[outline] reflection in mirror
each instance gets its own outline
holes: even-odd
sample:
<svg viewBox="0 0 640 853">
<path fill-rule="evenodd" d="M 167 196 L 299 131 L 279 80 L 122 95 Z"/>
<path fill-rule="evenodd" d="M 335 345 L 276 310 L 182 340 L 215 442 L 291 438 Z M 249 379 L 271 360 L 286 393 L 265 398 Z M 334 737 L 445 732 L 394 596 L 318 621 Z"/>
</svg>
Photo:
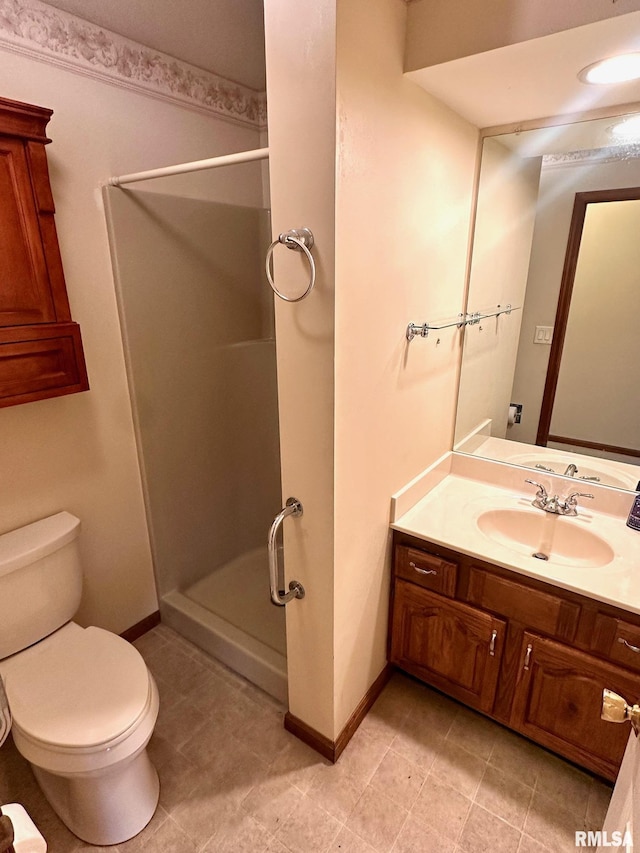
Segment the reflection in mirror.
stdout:
<svg viewBox="0 0 640 853">
<path fill-rule="evenodd" d="M 640 397 L 637 393 L 637 376 L 632 368 L 625 369 L 636 342 L 638 293 L 637 281 L 640 264 L 640 188 L 576 193 L 563 276 L 536 443 L 545 446 L 551 441 L 557 444 L 600 450 L 621 458 L 640 459 Z"/>
<path fill-rule="evenodd" d="M 633 391 L 633 321 L 637 314 L 640 289 L 632 283 L 639 266 L 638 220 L 632 225 L 631 254 L 623 268 L 613 269 L 613 257 L 620 264 L 622 235 L 634 215 L 627 200 L 640 185 L 640 145 L 632 143 L 615 144 L 611 131 L 617 120 L 610 118 L 486 138 L 483 145 L 468 301 L 474 307 L 511 303 L 516 309 L 505 324 L 488 321 L 465 329 L 455 440 L 455 450 L 635 491 L 640 479 L 640 396 Z M 571 222 L 577 195 L 589 201 L 589 194 L 607 190 L 600 203 L 586 204 L 585 231 Z M 623 197 L 627 212 L 616 215 L 615 200 Z M 603 378 L 600 388 L 595 385 L 596 375 Z"/>
</svg>

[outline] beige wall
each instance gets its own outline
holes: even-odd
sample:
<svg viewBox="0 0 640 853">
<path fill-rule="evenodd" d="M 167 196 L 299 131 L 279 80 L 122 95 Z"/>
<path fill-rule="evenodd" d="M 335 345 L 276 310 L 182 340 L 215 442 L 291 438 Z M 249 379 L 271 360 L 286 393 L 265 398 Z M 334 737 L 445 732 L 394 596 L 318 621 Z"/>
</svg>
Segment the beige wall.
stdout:
<svg viewBox="0 0 640 853">
<path fill-rule="evenodd" d="M 407 323 L 456 314 L 461 309 L 477 135 L 476 130 L 401 76 L 406 6 L 399 0 L 345 0 L 317 4 L 313 12 L 301 17 L 293 0 L 266 4 L 271 190 L 274 233 L 300 223 L 310 226 L 316 235 L 319 278 L 316 291 L 301 304 L 276 306 L 283 465 L 283 497 L 293 494 L 304 503 L 304 518 L 285 523 L 288 573 L 304 582 L 308 597 L 287 607 L 290 711 L 329 738 L 335 738 L 385 662 L 389 574 L 389 496 L 451 446 L 459 348 L 455 334 L 407 345 L 404 335 Z M 300 272 L 276 269 L 284 286 L 300 287 Z"/>
<path fill-rule="evenodd" d="M 276 329 L 283 501 L 291 495 L 303 502 L 304 516 L 284 521 L 287 575 L 304 583 L 306 599 L 293 601 L 286 607 L 290 712 L 330 738 L 334 733 L 333 551 L 334 487 L 334 326 L 335 185 L 336 127 L 335 100 L 335 0 L 322 0 L 305 6 L 303 15 L 296 0 L 270 0 L 265 5 L 265 21 L 272 227 L 274 235 L 294 227 L 310 226 L 317 240 L 313 252 L 318 272 L 315 290 L 301 303 L 289 304 L 276 299 Z M 287 295 L 298 295 L 307 285 L 308 270 L 301 258 L 279 246 L 274 257 L 275 282 Z"/>
<path fill-rule="evenodd" d="M 506 438 L 508 409 L 510 403 L 532 241 L 541 164 L 541 158 L 522 159 L 495 139 L 487 137 L 483 144 L 472 262 L 469 287 L 468 310 L 474 312 L 493 313 L 500 306 L 512 305 L 515 310 L 511 314 L 489 319 L 465 328 L 455 442 L 461 441 L 486 419 L 491 419 L 491 436 Z"/>
<path fill-rule="evenodd" d="M 533 2 L 518 0 L 494 0 L 489 4 L 483 0 L 416 0 L 409 4 L 405 70 L 413 70 L 525 41 L 638 10 L 640 6 L 639 0 L 618 0 L 614 4 L 600 0 L 537 0 Z"/>
<path fill-rule="evenodd" d="M 405 341 L 407 322 L 437 321 L 457 315 L 462 308 L 477 141 L 477 130 L 401 75 L 406 7 L 396 0 L 344 0 L 338 4 L 337 111 L 335 433 L 335 729 L 338 733 L 386 661 L 390 540 L 388 525 L 390 496 L 452 446 L 460 338 L 454 328 L 426 340 Z"/>
<path fill-rule="evenodd" d="M 53 142 L 48 148 L 52 185 L 57 208 L 56 219 L 73 317 L 81 324 L 91 389 L 86 393 L 0 410 L 0 468 L 3 473 L 3 487 L 0 491 L 0 527 L 2 532 L 66 508 L 83 521 L 82 548 L 85 570 L 85 588 L 79 618 L 120 632 L 155 610 L 157 605 L 110 260 L 105 221 L 98 185 L 109 176 L 258 146 L 258 132 L 81 75 L 1 49 L 0 72 L 5 97 L 50 107 L 55 111 L 48 130 Z"/>
</svg>

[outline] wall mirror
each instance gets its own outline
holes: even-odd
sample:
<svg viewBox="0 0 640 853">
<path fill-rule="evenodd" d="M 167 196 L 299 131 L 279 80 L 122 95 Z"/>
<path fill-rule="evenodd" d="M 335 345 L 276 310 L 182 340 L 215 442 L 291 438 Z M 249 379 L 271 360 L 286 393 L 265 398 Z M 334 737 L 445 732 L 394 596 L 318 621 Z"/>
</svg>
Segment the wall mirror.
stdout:
<svg viewBox="0 0 640 853">
<path fill-rule="evenodd" d="M 467 309 L 487 313 L 510 304 L 512 312 L 465 328 L 454 450 L 634 491 L 640 479 L 640 400 L 634 366 L 634 327 L 639 308 L 640 232 L 640 135 L 624 136 L 633 116 L 626 115 L 486 137 L 483 142 Z"/>
</svg>

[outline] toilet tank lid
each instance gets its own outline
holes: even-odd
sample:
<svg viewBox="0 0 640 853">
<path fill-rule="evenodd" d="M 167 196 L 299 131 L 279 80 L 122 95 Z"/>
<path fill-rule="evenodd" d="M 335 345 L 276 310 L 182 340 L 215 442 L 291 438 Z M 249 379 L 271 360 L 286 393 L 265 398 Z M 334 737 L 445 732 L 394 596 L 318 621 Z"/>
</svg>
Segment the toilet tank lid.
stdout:
<svg viewBox="0 0 640 853">
<path fill-rule="evenodd" d="M 80 520 L 65 510 L 56 514 L 0 535 L 0 577 L 32 563 L 56 551 L 75 539 L 79 533 Z"/>
</svg>

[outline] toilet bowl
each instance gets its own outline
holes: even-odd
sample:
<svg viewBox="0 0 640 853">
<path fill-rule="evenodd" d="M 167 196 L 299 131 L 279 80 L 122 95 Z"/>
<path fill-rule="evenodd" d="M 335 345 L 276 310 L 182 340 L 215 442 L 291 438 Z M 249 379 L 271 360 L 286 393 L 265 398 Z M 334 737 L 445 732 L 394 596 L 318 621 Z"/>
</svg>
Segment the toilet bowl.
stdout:
<svg viewBox="0 0 640 853">
<path fill-rule="evenodd" d="M 29 604 L 14 595 L 28 568 L 32 599 L 42 599 L 42 585 L 32 586 L 40 572 L 33 572 L 36 563 L 46 563 L 47 587 L 54 593 L 56 574 L 64 575 L 67 589 L 74 587 L 68 561 L 75 556 L 78 520 L 64 512 L 52 518 L 28 527 L 0 537 L 0 657 L 0 670 L 13 720 L 12 731 L 16 748 L 30 764 L 42 791 L 57 814 L 74 834 L 92 845 L 103 846 L 121 843 L 139 833 L 154 815 L 159 795 L 158 775 L 145 751 L 158 715 L 158 689 L 141 656 L 133 646 L 116 635 L 96 627 L 83 628 L 68 620 L 25 648 L 24 617 L 28 619 Z M 2 600 L 6 603 L 9 583 L 13 585 L 10 599 L 23 616 L 3 621 Z M 54 550 L 31 547 L 26 564 L 24 556 L 25 542 L 53 540 L 65 543 Z M 54 608 L 56 622 L 68 611 L 57 602 Z M 40 611 L 30 614 L 36 620 L 42 616 Z M 16 546 L 24 557 L 17 559 Z M 64 597 L 64 587 L 56 597 Z M 70 598 L 77 599 L 76 589 Z"/>
<path fill-rule="evenodd" d="M 159 785 L 157 774 L 145 752 L 158 715 L 158 690 L 137 649 L 115 635 L 95 627 L 84 629 L 74 623 L 68 623 L 51 635 L 28 649 L 0 662 L 0 667 L 13 719 L 12 730 L 16 748 L 31 765 L 35 776 L 49 802 L 69 829 L 82 840 L 101 846 L 123 842 L 139 832 L 153 816 L 158 801 Z"/>
</svg>

